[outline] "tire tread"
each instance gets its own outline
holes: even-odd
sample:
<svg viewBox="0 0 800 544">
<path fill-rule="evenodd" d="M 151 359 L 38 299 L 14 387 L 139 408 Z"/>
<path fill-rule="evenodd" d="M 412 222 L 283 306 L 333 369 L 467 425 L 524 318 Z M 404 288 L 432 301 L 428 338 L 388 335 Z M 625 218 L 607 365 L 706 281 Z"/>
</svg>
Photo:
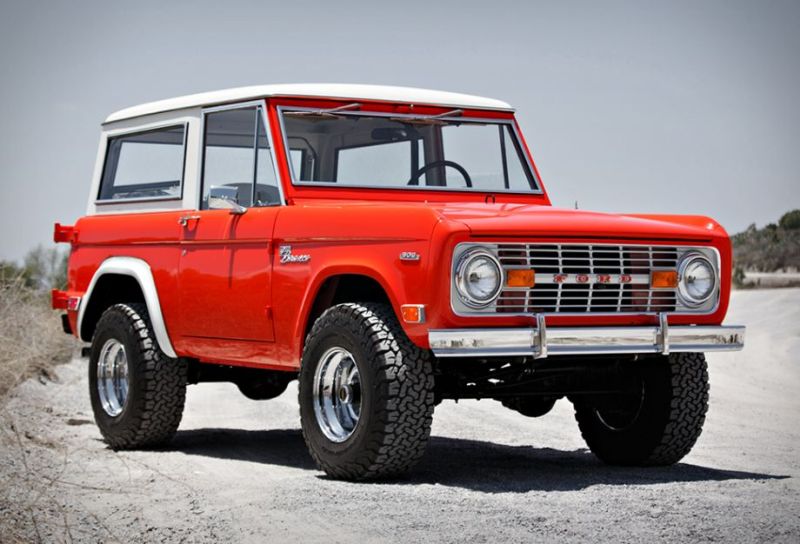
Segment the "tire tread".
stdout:
<svg viewBox="0 0 800 544">
<path fill-rule="evenodd" d="M 630 451 L 620 451 L 622 445 L 614 446 L 612 437 L 607 432 L 598 432 L 593 408 L 581 402 L 575 402 L 575 416 L 583 438 L 591 450 L 604 461 L 611 464 L 650 466 L 662 466 L 676 463 L 690 452 L 701 434 L 708 407 L 709 387 L 707 364 L 703 353 L 676 353 L 664 358 L 664 363 L 668 365 L 669 381 L 664 383 L 662 387 L 667 387 L 670 403 L 667 418 L 660 432 L 660 438 L 646 454 L 635 458 Z"/>
<path fill-rule="evenodd" d="M 378 379 L 375 387 L 377 412 L 376 423 L 371 424 L 365 446 L 356 459 L 348 463 L 333 462 L 320 452 L 306 429 L 307 424 L 316 425 L 315 421 L 303 422 L 303 436 L 313 459 L 322 470 L 334 478 L 360 480 L 394 477 L 404 473 L 417 464 L 424 454 L 430 432 L 434 407 L 434 385 L 430 353 L 417 347 L 408 339 L 389 306 L 375 303 L 345 303 L 330 308 L 316 321 L 306 339 L 301 369 L 301 373 L 314 372 L 314 361 L 308 360 L 313 339 L 332 326 L 347 327 L 360 342 L 364 352 L 369 354 Z M 301 404 L 303 392 L 301 386 L 300 397 Z"/>
</svg>

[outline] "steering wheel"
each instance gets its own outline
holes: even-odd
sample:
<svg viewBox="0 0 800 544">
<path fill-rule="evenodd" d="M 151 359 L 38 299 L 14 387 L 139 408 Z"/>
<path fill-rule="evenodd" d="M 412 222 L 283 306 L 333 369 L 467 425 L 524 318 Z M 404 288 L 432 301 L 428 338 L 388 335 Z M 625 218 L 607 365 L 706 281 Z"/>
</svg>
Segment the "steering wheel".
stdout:
<svg viewBox="0 0 800 544">
<path fill-rule="evenodd" d="M 432 168 L 441 166 L 454 168 L 463 176 L 466 186 L 470 188 L 472 187 L 472 181 L 466 169 L 454 161 L 446 160 L 438 160 L 429 163 L 418 169 L 411 177 L 407 184 L 408 185 L 419 185 L 419 180 L 422 175 Z"/>
</svg>

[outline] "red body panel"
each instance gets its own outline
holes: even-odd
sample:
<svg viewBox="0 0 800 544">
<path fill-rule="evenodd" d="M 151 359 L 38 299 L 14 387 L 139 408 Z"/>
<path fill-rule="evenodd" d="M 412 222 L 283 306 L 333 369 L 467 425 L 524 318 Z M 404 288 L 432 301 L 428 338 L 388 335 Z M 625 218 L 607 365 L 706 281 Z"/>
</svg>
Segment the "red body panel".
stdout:
<svg viewBox="0 0 800 544">
<path fill-rule="evenodd" d="M 450 306 L 451 259 L 455 244 L 465 241 L 540 241 L 703 245 L 716 248 L 720 254 L 722 277 L 720 304 L 710 315 L 671 315 L 669 321 L 676 324 L 721 324 L 726 313 L 730 288 L 731 250 L 728 236 L 720 225 L 707 217 L 616 215 L 552 208 L 546 193 L 525 195 L 496 194 L 490 204 L 482 193 L 296 186 L 292 186 L 277 114 L 277 105 L 332 107 L 344 104 L 340 101 L 285 99 L 268 101 L 268 114 L 287 206 L 254 208 L 239 216 L 223 211 L 175 211 L 83 217 L 71 231 L 61 228 L 62 238 L 72 241 L 67 296 L 82 296 L 102 261 L 113 256 L 137 257 L 149 263 L 157 288 L 168 333 L 177 354 L 212 362 L 291 369 L 298 368 L 306 328 L 315 298 L 327 278 L 345 273 L 371 277 L 383 287 L 398 315 L 402 304 L 425 304 L 426 323 L 403 326 L 413 342 L 426 349 L 428 329 L 479 327 L 531 326 L 532 317 L 456 317 Z M 657 318 L 647 315 L 585 316 L 548 316 L 548 326 L 654 324 Z M 306 262 L 281 263 L 279 253 L 281 245 L 289 245 L 293 255 L 309 255 Z M 373 103 L 364 108 L 408 114 L 409 105 Z M 509 112 L 465 111 L 463 115 L 490 118 L 513 118 Z M 416 107 L 413 113 L 440 114 L 446 108 Z M 418 252 L 419 261 L 400 261 L 400 252 Z M 188 214 L 199 217 L 181 227 L 177 219 Z M 76 331 L 75 312 L 70 312 L 71 323 Z"/>
<path fill-rule="evenodd" d="M 68 293 L 80 296 L 85 293 L 96 271 L 103 261 L 113 256 L 128 256 L 141 259 L 149 263 L 158 292 L 166 325 L 171 335 L 179 329 L 178 278 L 180 249 L 178 245 L 179 229 L 178 218 L 186 212 L 179 211 L 117 215 L 100 215 L 83 217 L 75 224 L 75 234 L 68 266 Z M 77 334 L 77 314 L 71 311 L 70 319 Z"/>
</svg>

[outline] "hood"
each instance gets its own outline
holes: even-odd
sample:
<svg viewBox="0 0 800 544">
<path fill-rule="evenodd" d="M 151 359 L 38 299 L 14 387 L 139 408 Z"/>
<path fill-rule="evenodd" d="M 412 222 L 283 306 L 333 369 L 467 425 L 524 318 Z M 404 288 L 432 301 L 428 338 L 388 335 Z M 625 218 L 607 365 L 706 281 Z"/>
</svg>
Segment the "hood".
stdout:
<svg viewBox="0 0 800 544">
<path fill-rule="evenodd" d="M 428 203 L 430 207 L 437 211 L 443 219 L 463 223 L 476 236 L 522 236 L 664 240 L 709 241 L 716 236 L 728 237 L 723 228 L 715 220 L 702 216 L 678 215 L 632 215 L 601 213 L 579 210 L 561 209 L 548 206 L 519 204 L 451 203 Z"/>
</svg>

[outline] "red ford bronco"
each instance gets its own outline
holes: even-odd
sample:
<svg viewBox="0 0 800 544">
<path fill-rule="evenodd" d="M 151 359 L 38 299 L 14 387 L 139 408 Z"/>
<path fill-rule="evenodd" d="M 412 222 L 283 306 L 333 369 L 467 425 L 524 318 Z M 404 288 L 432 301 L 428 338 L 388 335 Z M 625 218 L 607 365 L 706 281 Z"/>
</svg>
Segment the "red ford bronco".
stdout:
<svg viewBox="0 0 800 544">
<path fill-rule="evenodd" d="M 65 310 L 63 329 L 88 343 L 90 396 L 97 424 L 109 446 L 116 449 L 152 447 L 168 441 L 180 424 L 187 384 L 230 380 L 250 399 L 274 399 L 297 377 L 303 436 L 317 465 L 332 477 L 351 479 L 383 478 L 408 471 L 423 456 L 435 406 L 444 399 L 494 399 L 528 417 L 544 416 L 563 397 L 573 403 L 578 424 L 590 449 L 604 462 L 628 465 L 674 464 L 689 452 L 701 431 L 709 399 L 705 352 L 741 349 L 745 328 L 723 325 L 731 286 L 731 245 L 724 229 L 709 217 L 604 214 L 552 208 L 510 105 L 493 99 L 417 89 L 351 85 L 276 85 L 212 92 L 141 105 L 112 114 L 103 124 L 87 215 L 72 226 L 55 225 L 55 240 L 71 244 L 67 290 L 53 292 L 53 307 Z"/>
</svg>

